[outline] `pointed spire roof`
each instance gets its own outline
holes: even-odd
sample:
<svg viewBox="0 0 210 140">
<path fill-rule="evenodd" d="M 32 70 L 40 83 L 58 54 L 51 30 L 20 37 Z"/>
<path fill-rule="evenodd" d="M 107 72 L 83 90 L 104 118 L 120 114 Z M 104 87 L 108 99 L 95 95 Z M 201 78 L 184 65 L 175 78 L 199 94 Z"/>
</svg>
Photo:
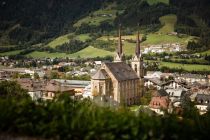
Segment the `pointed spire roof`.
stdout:
<svg viewBox="0 0 210 140">
<path fill-rule="evenodd" d="M 136 48 L 135 52 L 136 56 L 138 56 L 139 58 L 140 54 L 140 34 L 138 29 L 136 44 Z M 138 26 L 139 26 L 139 25 L 138 24 Z"/>
<path fill-rule="evenodd" d="M 123 53 L 122 46 L 121 32 L 121 23 L 119 26 L 119 32 L 118 45 L 117 51 L 118 55 L 121 55 Z"/>
</svg>

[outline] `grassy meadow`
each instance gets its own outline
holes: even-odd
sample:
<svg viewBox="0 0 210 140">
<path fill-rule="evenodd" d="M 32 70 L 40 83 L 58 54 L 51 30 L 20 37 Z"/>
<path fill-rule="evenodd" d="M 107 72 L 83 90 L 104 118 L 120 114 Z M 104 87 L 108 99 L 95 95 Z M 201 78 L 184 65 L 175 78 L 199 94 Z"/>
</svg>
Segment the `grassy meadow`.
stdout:
<svg viewBox="0 0 210 140">
<path fill-rule="evenodd" d="M 145 0 L 151 5 L 153 5 L 158 3 L 162 3 L 169 4 L 169 0 Z"/>
<path fill-rule="evenodd" d="M 164 33 L 165 34 L 169 33 L 174 32 L 174 29 L 177 22 L 177 16 L 175 15 L 168 15 L 164 16 L 159 18 L 161 19 L 159 19 L 161 23 L 163 26 L 159 31 L 159 33 Z"/>
<path fill-rule="evenodd" d="M 75 35 L 72 33 L 64 35 L 63 35 L 53 40 L 46 45 L 47 46 L 52 47 L 50 48 L 55 48 L 57 46 L 61 45 L 65 43 L 67 43 L 72 39 L 76 39 L 84 42 L 89 39 L 90 39 L 92 38 L 88 35 L 90 34 L 85 34 Z"/>
<path fill-rule="evenodd" d="M 83 24 L 93 25 L 97 26 L 100 25 L 101 22 L 107 21 L 111 23 L 113 23 L 113 22 L 116 17 L 116 13 L 118 12 L 120 13 L 124 11 L 119 11 L 114 9 L 110 9 L 108 8 L 106 9 L 101 9 L 90 14 L 84 18 L 81 19 L 74 24 L 74 27 L 79 27 Z"/>
<path fill-rule="evenodd" d="M 35 51 L 29 54 L 27 54 L 28 57 L 39 58 L 43 58 L 47 57 L 52 58 L 67 58 L 65 57 L 74 58 L 80 57 L 83 58 L 93 58 L 99 56 L 99 57 L 103 57 L 113 55 L 113 52 L 111 52 L 100 49 L 95 48 L 91 46 L 88 47 L 82 50 L 72 54 L 61 53 L 57 52 L 58 53 L 41 52 Z"/>
<path fill-rule="evenodd" d="M 47 46 L 52 47 L 50 48 L 55 48 L 56 46 L 61 45 L 65 43 L 69 42 L 70 39 L 67 37 L 70 37 L 68 36 L 72 34 L 66 34 L 66 35 L 61 36 L 55 39 L 46 45 Z"/>
<path fill-rule="evenodd" d="M 189 64 L 172 63 L 170 62 L 160 62 L 160 67 L 165 67 L 179 69 L 183 69 L 187 71 L 210 71 L 210 65 L 203 65 Z"/>
<path fill-rule="evenodd" d="M 206 55 L 210 55 L 210 50 L 202 52 L 199 54 Z"/>
<path fill-rule="evenodd" d="M 16 51 L 12 51 L 1 53 L 0 52 L 0 56 L 6 56 L 15 55 L 19 54 L 22 50 L 14 50 Z"/>
</svg>

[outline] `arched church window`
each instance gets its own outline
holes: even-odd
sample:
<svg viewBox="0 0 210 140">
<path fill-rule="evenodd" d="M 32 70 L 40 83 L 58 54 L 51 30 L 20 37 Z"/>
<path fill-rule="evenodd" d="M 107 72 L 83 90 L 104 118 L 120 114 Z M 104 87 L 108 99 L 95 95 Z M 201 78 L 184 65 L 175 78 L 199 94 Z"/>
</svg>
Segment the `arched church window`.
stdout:
<svg viewBox="0 0 210 140">
<path fill-rule="evenodd" d="M 137 71 L 137 65 L 136 63 L 134 67 L 135 71 L 136 73 Z"/>
</svg>

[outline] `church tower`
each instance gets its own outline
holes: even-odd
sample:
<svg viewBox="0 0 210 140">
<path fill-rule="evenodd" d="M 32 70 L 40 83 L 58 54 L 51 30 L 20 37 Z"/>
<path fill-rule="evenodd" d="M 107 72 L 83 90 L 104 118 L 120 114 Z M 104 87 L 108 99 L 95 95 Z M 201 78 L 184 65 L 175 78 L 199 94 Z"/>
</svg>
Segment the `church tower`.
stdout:
<svg viewBox="0 0 210 140">
<path fill-rule="evenodd" d="M 116 50 L 116 53 L 114 57 L 114 62 L 123 62 L 124 58 L 123 50 L 122 49 L 122 45 L 121 32 L 121 24 L 119 27 L 119 35 L 118 42 L 118 46 Z"/>
<path fill-rule="evenodd" d="M 136 71 L 137 74 L 140 79 L 144 78 L 145 73 L 144 68 L 143 62 L 143 58 L 141 54 L 140 41 L 140 35 L 138 30 L 136 44 L 135 54 L 131 61 L 131 66 L 134 71 Z"/>
</svg>

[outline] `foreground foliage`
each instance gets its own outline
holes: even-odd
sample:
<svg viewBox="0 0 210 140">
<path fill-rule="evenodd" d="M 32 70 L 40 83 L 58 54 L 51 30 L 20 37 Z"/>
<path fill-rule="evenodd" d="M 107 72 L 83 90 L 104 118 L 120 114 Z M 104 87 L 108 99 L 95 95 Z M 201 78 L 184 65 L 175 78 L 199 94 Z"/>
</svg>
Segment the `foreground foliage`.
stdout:
<svg viewBox="0 0 210 140">
<path fill-rule="evenodd" d="M 5 133 L 32 136 L 36 136 L 57 139 L 102 139 L 106 140 L 113 139 L 132 139 L 130 140 L 140 139 L 205 139 L 209 137 L 208 133 L 210 129 L 210 122 L 208 116 L 210 115 L 200 116 L 194 110 L 187 109 L 188 113 L 184 113 L 184 119 L 180 119 L 174 115 L 167 115 L 163 117 L 153 116 L 149 116 L 141 112 L 137 117 L 134 113 L 129 112 L 125 109 L 118 109 L 100 108 L 93 104 L 87 100 L 81 101 L 75 101 L 70 99 L 69 96 L 64 94 L 54 101 L 46 102 L 39 101 L 35 103 L 27 97 L 23 96 L 21 99 L 16 96 L 11 97 L 3 96 L 0 97 L 0 131 Z"/>
</svg>

